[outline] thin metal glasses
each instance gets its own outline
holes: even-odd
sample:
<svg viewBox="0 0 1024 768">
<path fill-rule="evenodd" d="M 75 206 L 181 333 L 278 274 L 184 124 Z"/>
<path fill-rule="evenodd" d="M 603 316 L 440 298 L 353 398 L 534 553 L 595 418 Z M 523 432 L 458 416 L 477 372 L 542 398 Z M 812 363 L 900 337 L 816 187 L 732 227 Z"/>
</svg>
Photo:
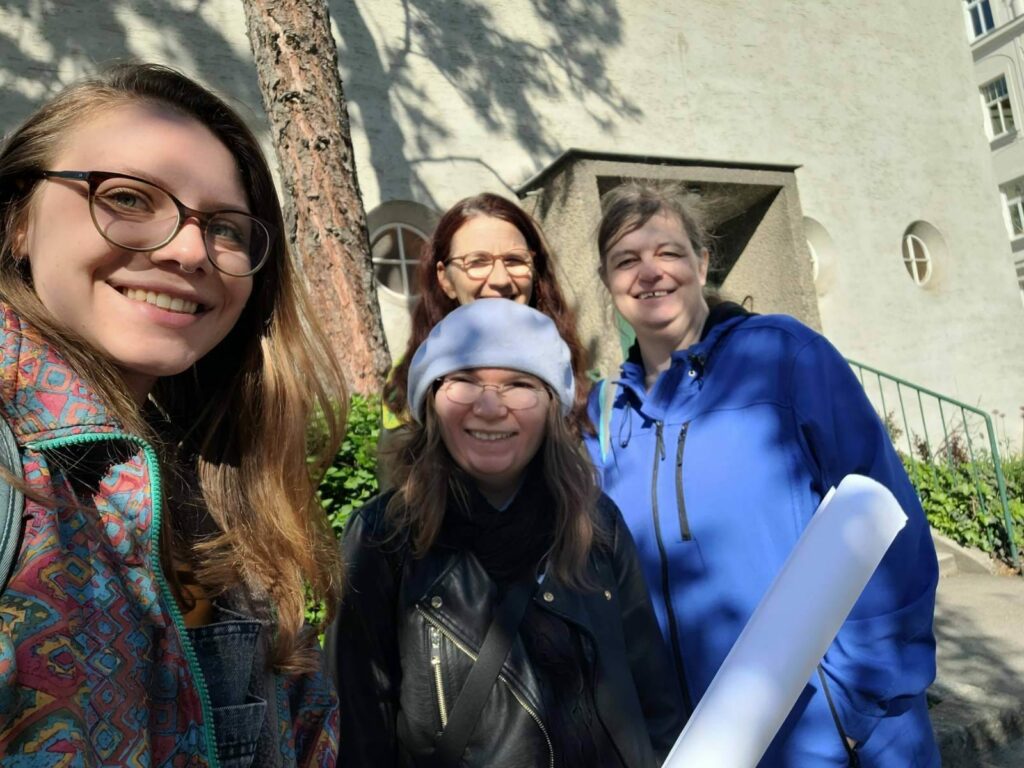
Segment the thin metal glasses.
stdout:
<svg viewBox="0 0 1024 768">
<path fill-rule="evenodd" d="M 233 210 L 201 211 L 187 207 L 173 195 L 152 182 L 125 174 L 97 171 L 40 171 L 37 175 L 43 178 L 59 178 L 88 182 L 90 217 L 101 236 L 113 245 L 132 251 L 151 251 L 161 248 L 173 240 L 191 217 L 197 221 L 202 231 L 207 258 L 216 269 L 226 274 L 239 277 L 251 275 L 265 265 L 273 239 L 273 230 L 269 224 L 245 212 Z"/>
<path fill-rule="evenodd" d="M 515 382 L 504 384 L 485 384 L 466 378 L 441 379 L 441 390 L 451 402 L 460 405 L 474 405 L 486 389 L 493 389 L 505 407 L 509 410 L 527 410 L 537 406 L 540 400 L 540 389 L 525 382 Z"/>
<path fill-rule="evenodd" d="M 448 258 L 445 263 L 454 265 L 464 271 L 471 280 L 483 280 L 489 277 L 497 261 L 501 261 L 506 271 L 510 277 L 532 277 L 534 267 L 533 263 L 534 253 L 527 249 L 513 249 L 501 254 L 494 254 L 484 251 L 473 252 L 465 255 Z"/>
</svg>

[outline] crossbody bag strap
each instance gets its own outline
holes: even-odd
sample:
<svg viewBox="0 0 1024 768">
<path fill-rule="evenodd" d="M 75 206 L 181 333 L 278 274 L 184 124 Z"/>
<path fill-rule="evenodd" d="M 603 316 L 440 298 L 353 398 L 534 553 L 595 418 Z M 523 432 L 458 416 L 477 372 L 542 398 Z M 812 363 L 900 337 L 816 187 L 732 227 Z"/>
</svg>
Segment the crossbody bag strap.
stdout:
<svg viewBox="0 0 1024 768">
<path fill-rule="evenodd" d="M 860 768 L 860 763 L 859 756 L 854 747 L 850 745 L 846 732 L 842 725 L 831 695 L 825 674 L 819 663 L 817 670 L 824 694 L 837 730 L 844 748 L 847 753 L 850 768 Z"/>
<path fill-rule="evenodd" d="M 20 490 L 12 485 L 0 475 L 0 594 L 2 594 L 14 568 L 20 545 L 24 504 L 24 499 Z M 22 473 L 20 451 L 14 435 L 6 419 L 0 417 L 0 462 L 14 478 L 22 478 Z"/>
<path fill-rule="evenodd" d="M 506 659 L 537 585 L 535 580 L 517 582 L 510 586 L 502 602 L 498 605 L 478 656 L 449 714 L 446 727 L 436 742 L 433 763 L 436 768 L 450 768 L 458 765 L 480 716 L 483 707 Z"/>
</svg>

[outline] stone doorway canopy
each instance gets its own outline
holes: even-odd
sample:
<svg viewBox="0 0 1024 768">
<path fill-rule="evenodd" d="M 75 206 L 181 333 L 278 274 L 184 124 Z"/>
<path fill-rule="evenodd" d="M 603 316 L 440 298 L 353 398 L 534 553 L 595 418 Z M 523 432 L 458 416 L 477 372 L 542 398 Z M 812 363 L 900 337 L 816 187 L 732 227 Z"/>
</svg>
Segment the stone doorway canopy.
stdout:
<svg viewBox="0 0 1024 768">
<path fill-rule="evenodd" d="M 597 234 L 601 195 L 624 181 L 677 181 L 698 197 L 713 241 L 709 281 L 726 299 L 741 302 L 758 313 L 786 313 L 817 329 L 821 327 L 811 261 L 806 240 L 794 166 L 742 163 L 694 159 L 639 156 L 571 149 L 515 190 L 526 210 L 539 221 L 556 257 L 559 282 L 577 313 L 580 338 L 589 350 L 592 365 L 604 375 L 613 374 L 621 362 L 623 331 L 612 310 L 610 300 L 598 274 Z"/>
</svg>

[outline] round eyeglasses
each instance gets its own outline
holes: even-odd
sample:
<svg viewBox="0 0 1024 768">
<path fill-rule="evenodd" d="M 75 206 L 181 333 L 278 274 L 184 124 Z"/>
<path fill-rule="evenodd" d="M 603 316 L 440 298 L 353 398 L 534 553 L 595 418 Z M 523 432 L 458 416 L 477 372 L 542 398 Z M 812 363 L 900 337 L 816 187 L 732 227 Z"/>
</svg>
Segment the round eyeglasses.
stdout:
<svg viewBox="0 0 1024 768">
<path fill-rule="evenodd" d="M 451 402 L 460 405 L 474 405 L 486 389 L 493 389 L 505 407 L 510 411 L 531 409 L 539 403 L 541 390 L 537 387 L 524 382 L 514 382 L 506 384 L 484 384 L 469 379 L 458 378 L 454 379 L 441 379 L 441 390 Z"/>
<path fill-rule="evenodd" d="M 484 280 L 491 274 L 497 261 L 501 261 L 506 271 L 510 277 L 530 277 L 533 273 L 533 252 L 527 249 L 514 249 L 501 254 L 494 254 L 483 251 L 473 252 L 462 256 L 450 257 L 445 263 L 454 265 L 464 271 L 471 280 Z"/>
<path fill-rule="evenodd" d="M 103 238 L 113 245 L 131 251 L 153 251 L 170 243 L 190 218 L 197 221 L 202 231 L 207 258 L 218 271 L 237 277 L 249 276 L 258 271 L 267 261 L 273 239 L 273 230 L 269 224 L 245 212 L 232 210 L 205 212 L 190 208 L 159 186 L 143 179 L 116 173 L 96 171 L 40 171 L 37 176 L 48 179 L 56 178 L 84 181 L 88 183 L 90 215 L 96 228 Z"/>
</svg>

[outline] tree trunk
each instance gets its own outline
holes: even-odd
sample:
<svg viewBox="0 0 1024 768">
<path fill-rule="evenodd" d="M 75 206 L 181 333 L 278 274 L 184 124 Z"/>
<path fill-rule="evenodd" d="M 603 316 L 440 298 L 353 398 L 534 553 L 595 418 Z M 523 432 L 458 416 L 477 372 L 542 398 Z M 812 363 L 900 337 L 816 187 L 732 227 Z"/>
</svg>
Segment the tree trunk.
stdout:
<svg viewBox="0 0 1024 768">
<path fill-rule="evenodd" d="M 373 277 L 365 215 L 358 185 L 346 106 L 326 0 L 243 0 L 250 43 L 253 51 L 264 104 L 269 117 L 284 190 L 284 208 L 290 244 L 301 265 L 318 320 L 322 323 L 344 368 L 349 387 L 362 394 L 379 393 L 389 362 Z"/>
</svg>

